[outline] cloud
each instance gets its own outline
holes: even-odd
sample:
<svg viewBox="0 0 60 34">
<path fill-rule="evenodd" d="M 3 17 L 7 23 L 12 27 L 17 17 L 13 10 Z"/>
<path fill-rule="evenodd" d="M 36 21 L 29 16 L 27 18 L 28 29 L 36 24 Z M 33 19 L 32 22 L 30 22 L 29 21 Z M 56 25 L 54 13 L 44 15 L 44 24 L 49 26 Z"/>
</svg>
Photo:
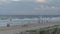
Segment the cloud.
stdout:
<svg viewBox="0 0 60 34">
<path fill-rule="evenodd" d="M 22 1 L 20 0 L 10 0 L 13 1 Z"/>
<path fill-rule="evenodd" d="M 48 0 L 35 0 L 36 2 L 40 3 L 44 3 Z"/>
</svg>

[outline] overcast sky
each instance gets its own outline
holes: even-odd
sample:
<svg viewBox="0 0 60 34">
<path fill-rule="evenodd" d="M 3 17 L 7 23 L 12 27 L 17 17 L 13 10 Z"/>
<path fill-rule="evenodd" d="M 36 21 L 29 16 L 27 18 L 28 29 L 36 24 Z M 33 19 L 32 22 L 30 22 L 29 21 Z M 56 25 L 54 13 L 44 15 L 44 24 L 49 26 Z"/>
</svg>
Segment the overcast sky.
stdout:
<svg viewBox="0 0 60 34">
<path fill-rule="evenodd" d="M 60 15 L 60 3 L 59 5 L 60 1 L 60 0 L 0 0 L 0 15 Z"/>
</svg>

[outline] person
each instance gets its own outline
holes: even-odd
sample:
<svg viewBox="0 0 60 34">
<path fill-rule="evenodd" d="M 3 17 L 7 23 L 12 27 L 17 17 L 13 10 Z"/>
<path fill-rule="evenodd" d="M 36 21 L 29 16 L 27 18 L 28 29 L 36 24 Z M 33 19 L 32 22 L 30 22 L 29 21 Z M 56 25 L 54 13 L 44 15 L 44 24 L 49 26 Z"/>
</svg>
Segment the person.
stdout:
<svg viewBox="0 0 60 34">
<path fill-rule="evenodd" d="M 10 27 L 10 24 L 7 24 L 7 27 Z"/>
</svg>

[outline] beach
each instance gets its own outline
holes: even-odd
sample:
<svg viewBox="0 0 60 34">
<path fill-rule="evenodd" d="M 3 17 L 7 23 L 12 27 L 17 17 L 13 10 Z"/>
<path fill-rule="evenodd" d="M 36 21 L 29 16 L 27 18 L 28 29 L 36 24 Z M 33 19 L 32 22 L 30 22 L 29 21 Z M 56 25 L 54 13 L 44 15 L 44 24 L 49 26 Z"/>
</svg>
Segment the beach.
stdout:
<svg viewBox="0 0 60 34">
<path fill-rule="evenodd" d="M 19 25 L 7 27 L 0 27 L 0 34 L 12 34 L 22 32 L 28 30 L 40 29 L 41 28 L 48 27 L 56 25 L 60 25 L 60 22 L 51 22 L 47 23 L 34 23 L 23 25 Z"/>
</svg>

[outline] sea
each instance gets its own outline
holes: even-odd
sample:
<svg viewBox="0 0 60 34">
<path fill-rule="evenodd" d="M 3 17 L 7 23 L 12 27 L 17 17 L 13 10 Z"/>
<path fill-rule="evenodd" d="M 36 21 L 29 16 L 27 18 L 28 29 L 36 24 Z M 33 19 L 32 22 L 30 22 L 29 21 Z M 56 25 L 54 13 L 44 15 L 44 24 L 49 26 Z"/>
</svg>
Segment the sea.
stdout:
<svg viewBox="0 0 60 34">
<path fill-rule="evenodd" d="M 12 26 L 17 25 L 21 25 L 33 23 L 44 23 L 53 22 L 60 21 L 60 15 L 0 15 L 0 26 L 7 26 L 7 24 L 10 24 Z"/>
</svg>

